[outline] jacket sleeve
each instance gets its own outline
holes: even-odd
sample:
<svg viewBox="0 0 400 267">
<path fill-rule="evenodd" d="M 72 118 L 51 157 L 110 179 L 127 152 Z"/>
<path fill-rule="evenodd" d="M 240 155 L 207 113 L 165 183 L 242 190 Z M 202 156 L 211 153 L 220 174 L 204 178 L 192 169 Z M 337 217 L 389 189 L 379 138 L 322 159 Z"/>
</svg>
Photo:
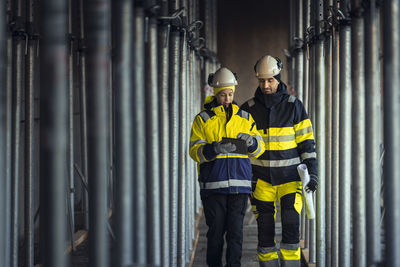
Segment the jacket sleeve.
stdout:
<svg viewBox="0 0 400 267">
<path fill-rule="evenodd" d="M 252 135 L 254 139 L 256 144 L 252 148 L 249 152 L 249 154 L 248 154 L 250 158 L 257 158 L 263 154 L 265 150 L 265 145 L 261 136 L 257 129 L 256 124 L 250 113 L 249 114 L 250 130 L 250 134 Z"/>
<path fill-rule="evenodd" d="M 311 121 L 308 116 L 302 103 L 298 100 L 296 100 L 296 110 L 294 126 L 295 134 L 295 141 L 297 144 L 297 149 L 301 159 L 302 163 L 306 164 L 310 175 L 318 176 L 318 165 L 313 132 Z"/>
<path fill-rule="evenodd" d="M 189 154 L 192 159 L 197 162 L 200 163 L 206 162 L 211 160 L 217 155 L 213 155 L 212 144 L 207 144 L 206 137 L 204 133 L 204 123 L 202 118 L 197 114 L 194 121 L 192 126 L 190 139 Z"/>
</svg>

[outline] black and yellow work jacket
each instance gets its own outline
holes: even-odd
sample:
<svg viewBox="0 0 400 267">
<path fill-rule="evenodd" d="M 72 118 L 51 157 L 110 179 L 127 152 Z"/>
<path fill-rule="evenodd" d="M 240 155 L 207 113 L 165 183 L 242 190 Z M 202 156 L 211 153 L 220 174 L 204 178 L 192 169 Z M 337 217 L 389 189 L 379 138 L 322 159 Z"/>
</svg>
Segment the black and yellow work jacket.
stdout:
<svg viewBox="0 0 400 267">
<path fill-rule="evenodd" d="M 288 94 L 284 83 L 280 82 L 276 94 L 264 94 L 259 87 L 255 93 L 255 97 L 244 103 L 241 108 L 251 114 L 256 122 L 257 128 L 261 135 L 265 144 L 265 152 L 257 159 L 251 159 L 253 175 L 253 179 L 261 179 L 273 185 L 278 185 L 290 182 L 301 180 L 297 171 L 297 166 L 301 163 L 306 163 L 310 175 L 317 177 L 317 163 L 313 131 L 311 122 L 301 101 L 295 97 Z"/>
<path fill-rule="evenodd" d="M 221 105 L 216 105 L 214 100 L 210 105 L 205 105 L 206 108 L 195 117 L 191 131 L 189 152 L 192 159 L 198 163 L 199 181 L 202 196 L 213 194 L 226 194 L 251 193 L 251 185 L 252 177 L 251 166 L 249 158 L 256 158 L 264 152 L 264 145 L 258 132 L 254 121 L 250 114 L 242 110 L 235 104 L 231 104 L 229 108 L 225 108 Z M 212 143 L 221 141 L 223 137 L 232 138 L 237 138 L 239 133 L 250 134 L 254 139 L 254 145 L 249 149 L 247 154 L 238 154 L 233 152 L 225 154 L 215 154 Z"/>
</svg>

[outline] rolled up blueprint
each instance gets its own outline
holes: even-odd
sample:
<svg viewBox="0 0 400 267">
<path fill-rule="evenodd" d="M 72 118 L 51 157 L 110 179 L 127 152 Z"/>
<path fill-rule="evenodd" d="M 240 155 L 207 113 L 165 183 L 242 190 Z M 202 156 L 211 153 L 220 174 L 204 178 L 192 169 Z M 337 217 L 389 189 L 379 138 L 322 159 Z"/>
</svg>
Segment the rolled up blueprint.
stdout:
<svg viewBox="0 0 400 267">
<path fill-rule="evenodd" d="M 308 219 L 314 219 L 315 217 L 315 213 L 312 192 L 307 193 L 305 190 L 305 186 L 307 185 L 310 180 L 310 178 L 307 167 L 305 164 L 299 164 L 297 168 L 300 177 L 302 182 L 303 194 L 305 202 L 306 211 Z"/>
</svg>

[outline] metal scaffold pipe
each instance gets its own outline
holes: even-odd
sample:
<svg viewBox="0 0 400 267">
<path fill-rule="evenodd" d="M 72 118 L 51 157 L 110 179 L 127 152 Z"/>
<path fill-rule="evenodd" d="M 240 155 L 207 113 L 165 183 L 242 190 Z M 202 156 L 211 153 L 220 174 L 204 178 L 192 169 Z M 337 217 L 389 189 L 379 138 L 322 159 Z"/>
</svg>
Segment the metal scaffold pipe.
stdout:
<svg viewBox="0 0 400 267">
<path fill-rule="evenodd" d="M 332 232 L 331 222 L 332 212 L 332 191 L 331 184 L 332 176 L 331 178 L 332 168 L 332 39 L 332 30 L 331 25 L 327 22 L 330 15 L 329 8 L 333 4 L 333 0 L 325 2 L 323 9 L 324 11 L 324 18 L 323 22 L 324 28 L 324 53 L 323 51 L 325 74 L 325 113 L 325 170 L 323 170 L 325 174 L 325 232 L 326 254 L 325 267 L 331 267 L 332 244 L 331 240 Z"/>
<path fill-rule="evenodd" d="M 33 0 L 29 0 L 26 8 L 27 20 L 27 33 L 29 37 L 25 42 L 28 42 L 28 48 L 26 52 L 25 79 L 25 128 L 24 137 L 25 141 L 24 154 L 24 170 L 25 174 L 24 185 L 24 208 L 25 214 L 24 219 L 25 251 L 24 256 L 25 266 L 34 266 L 34 183 L 34 165 L 36 162 L 34 158 L 36 148 L 35 144 L 34 113 L 35 77 L 36 42 L 34 34 L 36 29 L 34 23 L 35 14 L 34 10 L 36 2 Z"/>
<path fill-rule="evenodd" d="M 13 46 L 12 33 L 8 30 L 6 41 L 6 62 L 5 60 L 6 67 L 5 84 L 4 89 L 6 90 L 4 95 L 5 99 L 3 100 L 5 105 L 1 104 L 2 107 L 5 108 L 6 116 L 4 122 L 5 131 L 1 132 L 5 134 L 6 142 L 3 150 L 5 153 L 6 158 L 3 162 L 5 165 L 5 179 L 6 183 L 5 188 L 6 208 L 5 212 L 6 216 L 5 223 L 5 231 L 6 235 L 4 239 L 6 243 L 11 245 L 6 246 L 4 261 L 5 259 L 5 266 L 18 267 L 18 258 L 17 260 L 18 248 L 15 241 L 14 243 L 12 219 L 13 217 L 12 206 L 13 193 L 12 188 L 13 182 L 11 178 L 12 172 L 12 91 L 13 69 L 12 60 L 13 62 Z M 6 21 L 10 21 L 11 7 L 11 3 L 8 1 L 7 8 L 7 13 L 9 14 Z"/>
<path fill-rule="evenodd" d="M 109 255 L 107 225 L 107 205 L 108 199 L 107 186 L 109 179 L 110 172 L 109 147 L 109 137 L 110 109 L 109 105 L 110 93 L 109 89 L 111 56 L 110 50 L 111 0 L 92 0 L 87 2 L 87 27 L 85 31 L 87 34 L 87 64 L 88 70 L 87 83 L 88 103 L 87 107 L 88 123 L 88 163 L 89 209 L 89 227 L 90 231 L 89 238 L 89 260 L 90 266 L 102 267 L 109 266 Z"/>
<path fill-rule="evenodd" d="M 68 178 L 67 197 L 67 207 L 70 243 L 74 251 L 75 249 L 74 237 L 75 229 L 75 216 L 74 218 L 75 210 L 75 193 L 74 170 L 74 83 L 75 79 L 74 71 L 76 62 L 75 57 L 75 47 L 73 35 L 73 19 L 72 0 L 68 0 L 68 25 L 69 43 L 68 74 L 69 78 L 68 91 L 69 95 L 68 112 L 69 113 L 68 118 L 68 162 L 68 172 L 69 180 Z"/>
<path fill-rule="evenodd" d="M 43 2 L 41 51 L 41 93 L 40 112 L 41 116 L 40 143 L 40 201 L 41 205 L 40 224 L 40 237 L 43 266 L 48 267 L 56 266 L 65 267 L 67 262 L 65 252 L 66 217 L 65 212 L 66 183 L 68 178 L 66 169 L 68 136 L 68 72 L 67 67 L 68 51 L 66 38 L 67 34 L 67 2 L 62 0 L 49 0 Z"/>
<path fill-rule="evenodd" d="M 80 147 L 81 159 L 81 171 L 83 174 L 85 180 L 84 181 L 87 185 L 88 181 L 87 171 L 88 169 L 87 144 L 87 118 L 86 81 L 86 55 L 85 46 L 84 11 L 84 0 L 79 0 L 79 36 L 78 59 L 78 63 L 79 73 L 78 77 L 79 91 L 80 117 L 80 139 L 81 143 Z M 88 229 L 89 225 L 88 210 L 88 194 L 87 190 L 84 190 L 82 198 L 82 208 L 84 212 L 84 228 Z"/>
<path fill-rule="evenodd" d="M 134 49 L 134 67 L 133 78 L 134 76 L 133 104 L 135 111 L 133 114 L 135 126 L 133 136 L 133 144 L 135 148 L 134 153 L 134 207 L 134 214 L 142 214 L 146 209 L 146 164 L 144 156 L 146 152 L 145 141 L 146 141 L 145 122 L 145 106 L 144 101 L 145 95 L 144 70 L 145 66 L 144 59 L 145 52 L 144 45 L 144 10 L 142 5 L 135 5 L 135 29 L 134 34 L 135 38 Z M 146 220 L 146 216 L 135 216 L 134 223 L 135 228 L 134 235 L 134 261 L 138 264 L 146 264 L 147 250 L 146 230 L 147 226 Z"/>
<path fill-rule="evenodd" d="M 308 30 L 310 26 L 310 6 L 311 0 L 303 0 L 303 21 L 304 31 L 303 29 L 304 35 L 304 62 L 303 69 L 304 73 L 303 84 L 303 93 L 301 98 L 299 99 L 303 102 L 304 108 L 305 106 L 307 110 L 308 104 L 308 98 L 310 86 L 309 85 L 309 78 L 310 76 L 309 65 L 310 60 L 309 59 L 310 56 L 309 51 L 309 44 L 308 46 L 309 34 L 307 30 Z M 309 112 L 309 110 L 306 111 Z"/>
<path fill-rule="evenodd" d="M 186 160 L 185 156 L 188 145 L 186 141 L 186 129 L 187 125 L 184 114 L 187 112 L 185 108 L 186 94 L 186 72 L 187 48 L 186 31 L 181 32 L 181 40 L 180 75 L 178 112 L 179 116 L 179 143 L 178 162 L 179 166 L 178 173 L 178 240 L 178 266 L 185 266 L 186 262 L 186 182 Z"/>
<path fill-rule="evenodd" d="M 145 46 L 146 57 L 145 66 L 145 86 L 146 136 L 146 168 L 147 194 L 146 199 L 147 207 L 146 211 L 147 223 L 147 262 L 156 266 L 160 265 L 160 257 L 154 257 L 160 253 L 160 225 L 161 221 L 160 214 L 160 201 L 159 196 L 160 192 L 159 181 L 160 174 L 159 163 L 159 145 L 158 110 L 158 80 L 157 34 L 157 21 L 152 15 L 146 18 L 147 30 L 145 39 L 147 42 Z"/>
<path fill-rule="evenodd" d="M 170 252 L 171 266 L 177 266 L 178 244 L 178 168 L 181 168 L 178 164 L 178 146 L 179 128 L 178 115 L 179 109 L 178 105 L 179 93 L 180 55 L 180 37 L 179 28 L 180 17 L 178 17 L 172 22 L 176 22 L 171 28 L 170 40 L 169 69 L 170 67 L 169 76 L 169 88 L 168 92 L 169 102 L 169 133 L 170 139 L 169 143 L 170 153 L 170 201 Z M 179 8 L 179 1 L 172 1 L 169 6 L 169 13 L 176 13 Z"/>
<path fill-rule="evenodd" d="M 24 81 L 22 71 L 23 56 L 25 53 L 25 49 L 23 41 L 26 36 L 24 20 L 22 13 L 22 0 L 16 0 L 13 4 L 12 9 L 14 22 L 12 47 L 12 99 L 12 131 L 11 135 L 12 149 L 11 161 L 12 199 L 11 205 L 12 215 L 11 229 L 12 255 L 12 263 L 14 266 L 18 266 L 19 258 L 19 228 L 18 228 L 20 220 L 18 211 L 19 209 L 20 196 L 19 189 L 21 180 L 20 175 L 20 151 L 21 128 L 22 90 Z"/>
<path fill-rule="evenodd" d="M 170 138 L 169 133 L 169 111 L 168 98 L 169 76 L 169 45 L 170 23 L 165 21 L 160 24 L 158 28 L 158 83 L 160 92 L 158 101 L 159 109 L 159 135 L 160 151 L 159 155 L 160 167 L 160 191 L 161 215 L 161 266 L 170 266 L 170 198 L 170 190 L 169 183 L 170 177 L 169 173 L 170 165 L 169 154 L 170 156 L 169 145 Z M 168 1 L 164 0 L 161 1 L 160 16 L 168 16 Z"/>
<path fill-rule="evenodd" d="M 0 176 L 3 177 L 0 181 L 0 194 L 1 198 L 0 203 L 0 264 L 6 267 L 6 247 L 9 245 L 5 242 L 8 240 L 7 236 L 8 234 L 6 225 L 8 220 L 7 207 L 8 204 L 6 190 L 9 186 L 7 187 L 8 179 L 3 179 L 7 177 L 7 131 L 10 129 L 7 129 L 7 96 L 6 75 L 7 59 L 6 54 L 7 48 L 6 20 L 2 19 L 0 23 L 0 80 L 2 83 L 0 86 L 0 153 Z M 6 6 L 3 0 L 0 6 L 0 18 L 6 18 Z"/>
<path fill-rule="evenodd" d="M 114 49 L 113 58 L 113 76 L 115 95 L 115 148 L 116 156 L 115 160 L 116 190 L 116 209 L 115 213 L 116 221 L 115 227 L 116 231 L 116 252 L 113 256 L 113 265 L 120 267 L 134 264 L 133 256 L 134 228 L 133 220 L 134 216 L 133 212 L 132 203 L 134 203 L 133 184 L 134 171 L 133 169 L 134 161 L 133 152 L 134 148 L 132 138 L 135 125 L 133 119 L 132 114 L 135 110 L 133 104 L 133 80 L 132 75 L 134 67 L 133 62 L 133 45 L 134 39 L 132 28 L 134 24 L 134 17 L 132 1 L 126 0 L 113 1 L 113 12 L 116 16 L 113 16 L 114 29 L 113 44 Z"/>
<path fill-rule="evenodd" d="M 352 257 L 353 259 L 352 266 L 366 266 L 366 208 L 365 204 L 366 198 L 365 193 L 366 186 L 365 181 L 366 177 L 365 168 L 365 162 L 366 158 L 365 149 L 365 89 L 364 46 L 364 20 L 362 16 L 360 0 L 352 0 L 352 12 L 353 14 L 351 26 L 351 36 L 352 48 L 351 52 L 352 74 L 352 111 L 351 115 L 352 131 L 352 148 L 351 161 L 352 166 L 351 170 L 352 184 L 352 235 Z"/>
<path fill-rule="evenodd" d="M 303 31 L 304 33 L 303 26 L 303 0 L 298 0 L 300 1 L 296 1 L 297 18 L 296 27 L 296 39 L 294 44 L 296 49 L 295 60 L 296 67 L 295 68 L 295 90 L 297 93 L 297 97 L 303 102 L 303 88 L 304 68 L 303 70 L 304 64 L 304 36 Z"/>
<path fill-rule="evenodd" d="M 324 17 L 323 4 L 323 0 L 319 0 L 315 2 L 316 5 L 314 10 L 315 14 L 314 20 L 317 38 L 315 45 L 315 89 L 314 87 L 315 95 L 315 107 L 316 143 L 316 147 L 318 158 L 320 159 L 318 163 L 319 167 L 318 175 L 319 179 L 318 189 L 315 194 L 316 200 L 316 260 L 317 266 L 325 266 L 326 247 L 325 232 L 325 227 L 326 223 L 325 218 L 325 209 L 326 211 L 325 202 L 325 130 L 325 107 L 326 103 L 325 98 L 325 85 L 324 52 L 323 28 L 321 27 Z"/>
<path fill-rule="evenodd" d="M 339 119 L 340 115 L 339 102 L 339 64 L 339 33 L 335 25 L 332 38 L 332 96 L 331 113 L 332 111 L 331 124 L 332 133 L 331 137 L 332 141 L 331 154 L 331 205 L 331 256 L 331 267 L 338 267 L 339 253 L 339 142 Z"/>
<path fill-rule="evenodd" d="M 365 18 L 365 25 L 366 29 L 365 34 L 365 94 L 366 98 L 365 107 L 365 118 L 366 122 L 365 129 L 365 139 L 369 141 L 365 152 L 366 156 L 366 180 L 366 206 L 368 207 L 366 211 L 367 218 L 366 222 L 367 234 L 366 242 L 367 266 L 375 266 L 382 261 L 381 234 L 381 209 L 380 205 L 381 201 L 381 162 L 380 157 L 381 153 L 380 149 L 381 143 L 381 131 L 382 127 L 381 122 L 381 95 L 380 91 L 381 83 L 380 79 L 381 75 L 379 54 L 380 48 L 380 25 L 379 12 L 376 6 L 378 1 L 371 1 L 366 9 Z"/>
<path fill-rule="evenodd" d="M 351 265 L 351 236 L 350 232 L 351 224 L 351 141 L 351 100 L 352 96 L 351 71 L 351 30 L 348 18 L 348 0 L 340 0 L 340 6 L 345 17 L 344 17 L 340 26 L 340 77 L 340 115 L 339 136 L 340 140 L 339 149 L 339 266 L 348 267 Z"/>
<path fill-rule="evenodd" d="M 400 236 L 400 193 L 399 195 L 400 187 L 400 138 L 400 124 L 399 120 L 400 108 L 399 101 L 400 97 L 400 93 L 399 89 L 400 85 L 400 37 L 399 33 L 400 29 L 400 0 L 388 0 L 384 1 L 383 20 L 383 30 L 384 76 L 384 82 L 383 91 L 384 97 L 383 101 L 384 109 L 384 147 L 385 151 L 383 171 L 384 171 L 384 185 L 385 221 L 385 258 L 386 266 L 400 266 L 400 239 L 396 237 Z"/>
</svg>

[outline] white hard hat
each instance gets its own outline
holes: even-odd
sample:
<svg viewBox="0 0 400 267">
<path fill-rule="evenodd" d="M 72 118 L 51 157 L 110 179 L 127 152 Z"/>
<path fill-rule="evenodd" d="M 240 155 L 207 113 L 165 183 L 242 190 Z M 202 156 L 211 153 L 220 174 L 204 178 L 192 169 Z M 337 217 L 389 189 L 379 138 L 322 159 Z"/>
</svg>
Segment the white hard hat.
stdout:
<svg viewBox="0 0 400 267">
<path fill-rule="evenodd" d="M 214 73 L 209 75 L 208 80 L 208 84 L 213 87 L 219 87 L 234 86 L 238 84 L 237 82 L 236 75 L 233 73 L 228 69 L 224 67 L 223 67 L 219 69 Z"/>
<path fill-rule="evenodd" d="M 261 57 L 256 63 L 254 67 L 256 77 L 265 79 L 270 78 L 280 73 L 283 67 L 283 65 L 280 59 L 269 55 L 268 55 Z"/>
</svg>

